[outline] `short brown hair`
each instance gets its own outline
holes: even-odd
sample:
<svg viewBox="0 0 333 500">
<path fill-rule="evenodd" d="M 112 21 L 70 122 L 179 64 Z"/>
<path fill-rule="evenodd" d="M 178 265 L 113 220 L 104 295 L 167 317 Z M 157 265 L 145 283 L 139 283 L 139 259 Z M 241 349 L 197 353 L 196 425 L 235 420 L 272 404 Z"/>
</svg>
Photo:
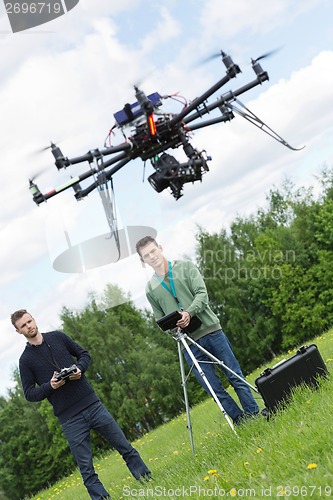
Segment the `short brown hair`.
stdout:
<svg viewBox="0 0 333 500">
<path fill-rule="evenodd" d="M 24 314 L 28 313 L 29 312 L 25 309 L 21 309 L 12 313 L 10 318 L 11 320 L 12 325 L 16 328 L 16 324 L 17 320 L 21 319 L 22 318 Z"/>
<path fill-rule="evenodd" d="M 154 238 L 150 236 L 145 236 L 136 243 L 136 250 L 140 257 L 141 257 L 140 249 L 144 247 L 150 243 L 154 243 L 157 247 L 158 245 L 158 244 Z"/>
</svg>

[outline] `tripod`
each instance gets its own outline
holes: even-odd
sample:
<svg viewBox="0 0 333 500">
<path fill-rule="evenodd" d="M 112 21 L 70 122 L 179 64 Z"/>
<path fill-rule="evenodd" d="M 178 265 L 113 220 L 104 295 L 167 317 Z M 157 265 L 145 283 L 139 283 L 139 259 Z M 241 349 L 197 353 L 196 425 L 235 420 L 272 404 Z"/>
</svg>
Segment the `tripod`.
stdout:
<svg viewBox="0 0 333 500">
<path fill-rule="evenodd" d="M 187 419 L 187 427 L 189 431 L 192 452 L 194 455 L 194 444 L 190 412 L 187 392 L 186 383 L 186 377 L 182 349 L 182 345 L 191 359 L 199 374 L 205 383 L 211 395 L 217 404 L 234 434 L 237 436 L 237 434 L 232 421 L 218 398 L 207 378 L 198 361 L 195 357 L 190 348 L 187 341 L 194 345 L 206 355 L 212 362 L 217 364 L 227 370 L 248 385 L 251 389 L 257 393 L 259 393 L 259 391 L 242 377 L 229 368 L 225 363 L 214 356 L 196 342 L 182 330 L 179 330 L 175 332 L 171 332 L 173 337 L 177 342 L 180 367 L 182 383 Z"/>
</svg>

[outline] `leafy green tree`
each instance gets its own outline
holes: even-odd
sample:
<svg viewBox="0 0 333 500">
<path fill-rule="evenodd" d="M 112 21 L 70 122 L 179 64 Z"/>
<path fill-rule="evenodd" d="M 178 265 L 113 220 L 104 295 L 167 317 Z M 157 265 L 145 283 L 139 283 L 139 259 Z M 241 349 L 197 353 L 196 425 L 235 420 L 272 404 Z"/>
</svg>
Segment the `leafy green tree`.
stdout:
<svg viewBox="0 0 333 500">
<path fill-rule="evenodd" d="M 15 388 L 9 391 L 9 398 L 0 410 L 0 487 L 10 500 L 18 500 L 37 491 L 60 478 L 65 471 L 62 463 L 55 460 L 50 450 L 52 446 L 52 437 L 44 419 L 40 413 L 38 404 L 30 404 L 25 400 L 19 379 L 17 370 L 14 375 L 14 380 L 17 382 Z"/>
<path fill-rule="evenodd" d="M 197 255 L 198 264 L 204 275 L 213 308 L 219 317 L 223 328 L 231 341 L 235 352 L 245 370 L 250 370 L 266 359 L 273 356 L 283 349 L 295 346 L 328 328 L 332 323 L 332 276 L 331 265 L 333 242 L 333 169 L 326 169 L 322 174 L 321 180 L 323 191 L 316 200 L 312 188 L 305 190 L 297 189 L 287 178 L 281 189 L 272 189 L 267 197 L 267 207 L 246 218 L 238 216 L 231 225 L 230 234 L 225 230 L 211 235 L 199 229 Z"/>
<path fill-rule="evenodd" d="M 197 256 L 200 269 L 204 274 L 211 305 L 219 317 L 222 327 L 232 344 L 233 349 L 246 374 L 260 363 L 263 355 L 272 354 L 275 323 L 269 310 L 262 300 L 263 287 L 267 287 L 268 280 L 267 271 L 255 246 L 259 233 L 253 220 L 245 221 L 244 225 L 239 217 L 236 223 L 232 228 L 232 234 L 228 237 L 224 230 L 219 234 L 209 234 L 201 231 L 198 236 L 199 243 Z"/>
</svg>

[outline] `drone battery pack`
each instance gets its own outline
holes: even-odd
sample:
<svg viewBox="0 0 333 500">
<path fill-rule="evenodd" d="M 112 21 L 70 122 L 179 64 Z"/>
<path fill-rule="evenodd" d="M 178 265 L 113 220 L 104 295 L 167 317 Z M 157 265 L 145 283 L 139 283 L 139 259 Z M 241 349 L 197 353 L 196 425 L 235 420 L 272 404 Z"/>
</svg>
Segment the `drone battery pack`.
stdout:
<svg viewBox="0 0 333 500">
<path fill-rule="evenodd" d="M 288 359 L 282 361 L 273 367 L 265 369 L 255 381 L 256 386 L 265 403 L 268 410 L 273 412 L 285 404 L 290 397 L 293 389 L 298 385 L 305 384 L 316 388 L 318 385 L 318 378 L 326 375 L 328 371 L 315 343 L 310 345 L 300 347 L 295 354 Z"/>
<path fill-rule="evenodd" d="M 141 108 L 139 102 L 134 102 L 136 103 L 130 104 L 131 119 L 128 115 L 125 108 L 117 112 L 113 115 L 118 125 L 121 126 L 125 125 L 134 119 L 144 114 L 143 110 Z M 155 107 L 161 105 L 161 96 L 158 92 L 154 92 L 154 93 L 147 96 L 147 97 L 152 103 Z"/>
</svg>

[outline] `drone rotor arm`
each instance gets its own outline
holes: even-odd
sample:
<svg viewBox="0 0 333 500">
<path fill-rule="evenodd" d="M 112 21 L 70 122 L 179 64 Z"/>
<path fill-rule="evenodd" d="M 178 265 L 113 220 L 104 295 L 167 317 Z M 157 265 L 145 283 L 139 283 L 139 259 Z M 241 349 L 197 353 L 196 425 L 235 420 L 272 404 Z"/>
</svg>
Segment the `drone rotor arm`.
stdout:
<svg viewBox="0 0 333 500">
<path fill-rule="evenodd" d="M 132 147 L 131 143 L 127 142 L 124 142 L 116 146 L 114 146 L 101 150 L 101 152 L 100 152 L 102 156 L 105 156 L 119 152 L 126 151 L 130 150 Z"/>
<path fill-rule="evenodd" d="M 230 111 L 226 114 L 222 114 L 224 115 L 210 120 L 207 120 L 201 123 L 194 124 L 188 127 L 186 127 L 186 130 L 191 131 L 189 132 L 193 131 L 212 125 L 223 122 L 227 122 L 234 118 L 234 114 Z"/>
<path fill-rule="evenodd" d="M 96 168 L 92 168 L 84 173 L 72 178 L 66 182 L 48 192 L 44 194 L 36 192 L 33 196 L 34 200 L 38 205 L 56 195 L 76 185 L 81 181 L 85 180 L 93 175 L 98 173 L 100 169 Z M 115 172 L 124 166 L 132 158 L 128 158 L 124 151 L 116 157 L 103 164 L 103 168 L 106 168 L 117 161 L 121 162 L 111 171 Z M 94 182 L 91 186 L 85 189 L 79 189 L 75 194 L 75 198 L 80 199 L 89 194 L 99 184 Z M 30 190 L 33 195 L 32 188 L 33 186 L 30 183 Z M 85 158 L 88 155 L 84 155 Z M 72 159 L 72 161 L 76 159 Z"/>
<path fill-rule="evenodd" d="M 82 163 L 87 161 L 90 163 L 97 157 L 107 156 L 115 153 L 129 150 L 132 147 L 130 143 L 126 142 L 119 145 L 110 147 L 100 151 L 97 149 L 91 150 L 84 155 L 78 157 L 70 158 L 66 158 L 68 165 L 72 165 Z"/>
<path fill-rule="evenodd" d="M 72 178 L 68 181 L 46 193 L 43 194 L 40 192 L 33 194 L 33 199 L 37 205 L 39 205 L 43 202 L 64 191 L 71 187 L 72 187 L 87 177 L 89 177 L 84 174 L 81 175 L 76 177 Z M 90 171 L 88 175 L 92 175 Z M 31 188 L 30 186 L 30 191 L 32 192 Z"/>
<path fill-rule="evenodd" d="M 199 97 L 195 99 L 184 109 L 180 113 L 170 120 L 170 125 L 171 127 L 177 123 L 184 121 L 186 122 L 185 117 L 189 115 L 192 111 L 196 109 L 213 94 L 227 83 L 232 78 L 236 76 L 236 73 L 228 73 L 220 80 L 208 90 Z M 200 117 L 200 113 L 196 113 L 196 117 Z M 203 113 L 209 112 L 204 110 Z"/>
<path fill-rule="evenodd" d="M 192 114 L 191 116 L 187 116 L 183 121 L 187 124 L 196 119 L 199 118 L 220 106 L 229 102 L 234 101 L 236 97 L 244 93 L 261 84 L 265 78 L 268 80 L 268 76 L 267 72 L 264 76 L 258 77 L 254 80 L 243 86 L 233 91 L 229 91 L 226 93 L 219 99 L 213 103 L 205 106 L 205 108 Z M 202 98 L 198 98 L 198 101 L 200 101 L 197 106 L 199 106 L 202 101 Z"/>
</svg>

